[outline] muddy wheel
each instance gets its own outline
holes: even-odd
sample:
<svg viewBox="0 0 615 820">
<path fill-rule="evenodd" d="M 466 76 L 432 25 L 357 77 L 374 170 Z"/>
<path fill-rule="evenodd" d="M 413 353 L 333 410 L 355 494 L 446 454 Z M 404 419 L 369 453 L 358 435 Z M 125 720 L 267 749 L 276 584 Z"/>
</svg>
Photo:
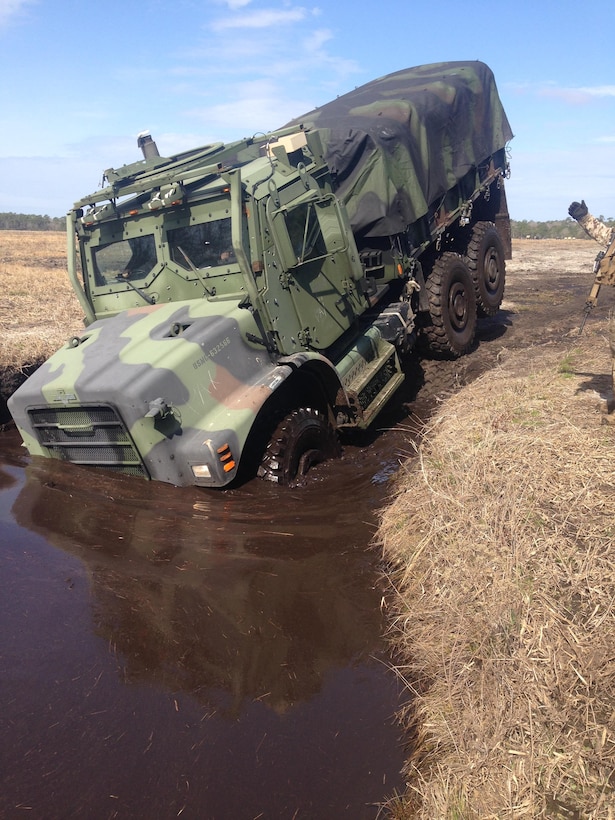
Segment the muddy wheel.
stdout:
<svg viewBox="0 0 615 820">
<path fill-rule="evenodd" d="M 422 329 L 432 351 L 437 354 L 459 356 L 467 352 L 471 346 L 475 336 L 477 316 L 476 299 L 471 273 L 464 259 L 456 253 L 446 252 L 438 258 L 427 280 L 426 284 L 431 322 Z"/>
<path fill-rule="evenodd" d="M 312 466 L 325 460 L 340 456 L 340 448 L 336 433 L 322 413 L 310 408 L 299 408 L 286 415 L 277 426 L 265 451 L 258 473 L 260 477 L 288 486 L 306 474 Z"/>
<path fill-rule="evenodd" d="M 502 241 L 494 223 L 490 222 L 477 222 L 473 228 L 472 236 L 466 250 L 465 257 L 474 284 L 479 314 L 486 316 L 495 316 L 500 308 L 503 298 L 505 285 L 505 259 Z"/>
</svg>

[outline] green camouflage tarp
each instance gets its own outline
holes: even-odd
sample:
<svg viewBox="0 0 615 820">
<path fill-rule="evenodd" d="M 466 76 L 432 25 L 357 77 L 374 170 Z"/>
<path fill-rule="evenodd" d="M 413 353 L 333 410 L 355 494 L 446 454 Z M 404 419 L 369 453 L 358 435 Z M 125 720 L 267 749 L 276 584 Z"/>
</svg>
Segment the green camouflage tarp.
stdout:
<svg viewBox="0 0 615 820">
<path fill-rule="evenodd" d="M 397 234 L 422 217 L 464 176 L 506 145 L 513 135 L 499 97 L 492 71 L 483 63 L 476 61 L 439 63 L 401 70 L 366 84 L 290 122 L 318 128 L 324 141 L 326 155 L 340 198 L 345 201 L 355 236 L 378 237 Z"/>
</svg>

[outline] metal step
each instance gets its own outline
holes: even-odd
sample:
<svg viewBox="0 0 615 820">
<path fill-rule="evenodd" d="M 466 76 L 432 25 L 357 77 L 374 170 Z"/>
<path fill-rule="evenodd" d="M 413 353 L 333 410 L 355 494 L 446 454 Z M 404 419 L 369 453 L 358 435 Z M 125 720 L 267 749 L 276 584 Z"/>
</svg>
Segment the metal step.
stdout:
<svg viewBox="0 0 615 820">
<path fill-rule="evenodd" d="M 395 347 L 382 339 L 376 328 L 371 328 L 347 354 L 337 367 L 340 373 L 353 413 L 353 418 L 347 423 L 341 423 L 339 427 L 355 427 L 366 429 L 404 380 Z"/>
</svg>

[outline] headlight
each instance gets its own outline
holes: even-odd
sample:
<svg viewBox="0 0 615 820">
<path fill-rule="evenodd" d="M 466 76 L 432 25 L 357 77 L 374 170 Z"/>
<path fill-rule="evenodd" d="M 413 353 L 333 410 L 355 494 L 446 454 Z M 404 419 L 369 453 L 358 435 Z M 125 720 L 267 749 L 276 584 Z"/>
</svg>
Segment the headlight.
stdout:
<svg viewBox="0 0 615 820">
<path fill-rule="evenodd" d="M 195 478 L 198 479 L 211 479 L 211 472 L 210 468 L 208 464 L 203 464 L 199 465 L 190 465 Z"/>
</svg>

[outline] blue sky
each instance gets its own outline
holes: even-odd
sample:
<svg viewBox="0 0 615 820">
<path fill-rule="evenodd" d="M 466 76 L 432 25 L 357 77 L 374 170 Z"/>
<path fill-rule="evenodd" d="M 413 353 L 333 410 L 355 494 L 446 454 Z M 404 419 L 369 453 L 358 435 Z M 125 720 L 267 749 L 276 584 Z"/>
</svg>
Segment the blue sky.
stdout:
<svg viewBox="0 0 615 820">
<path fill-rule="evenodd" d="M 63 0 L 0 0 L 0 211 L 63 216 L 75 200 L 97 189 L 104 169 L 138 160 L 137 133 L 149 129 L 164 155 L 218 141 L 228 141 L 272 129 L 369 80 L 406 67 L 447 60 L 482 60 L 492 68 L 515 136 L 510 145 L 512 175 L 507 187 L 512 219 L 565 219 L 570 200 L 584 198 L 595 215 L 615 216 L 615 4 L 610 0 L 574 4 L 553 0 L 510 0 L 506 3 L 480 0 L 393 0 L 368 3 L 355 0 L 195 0 L 111 0 L 87 3 Z"/>
</svg>

